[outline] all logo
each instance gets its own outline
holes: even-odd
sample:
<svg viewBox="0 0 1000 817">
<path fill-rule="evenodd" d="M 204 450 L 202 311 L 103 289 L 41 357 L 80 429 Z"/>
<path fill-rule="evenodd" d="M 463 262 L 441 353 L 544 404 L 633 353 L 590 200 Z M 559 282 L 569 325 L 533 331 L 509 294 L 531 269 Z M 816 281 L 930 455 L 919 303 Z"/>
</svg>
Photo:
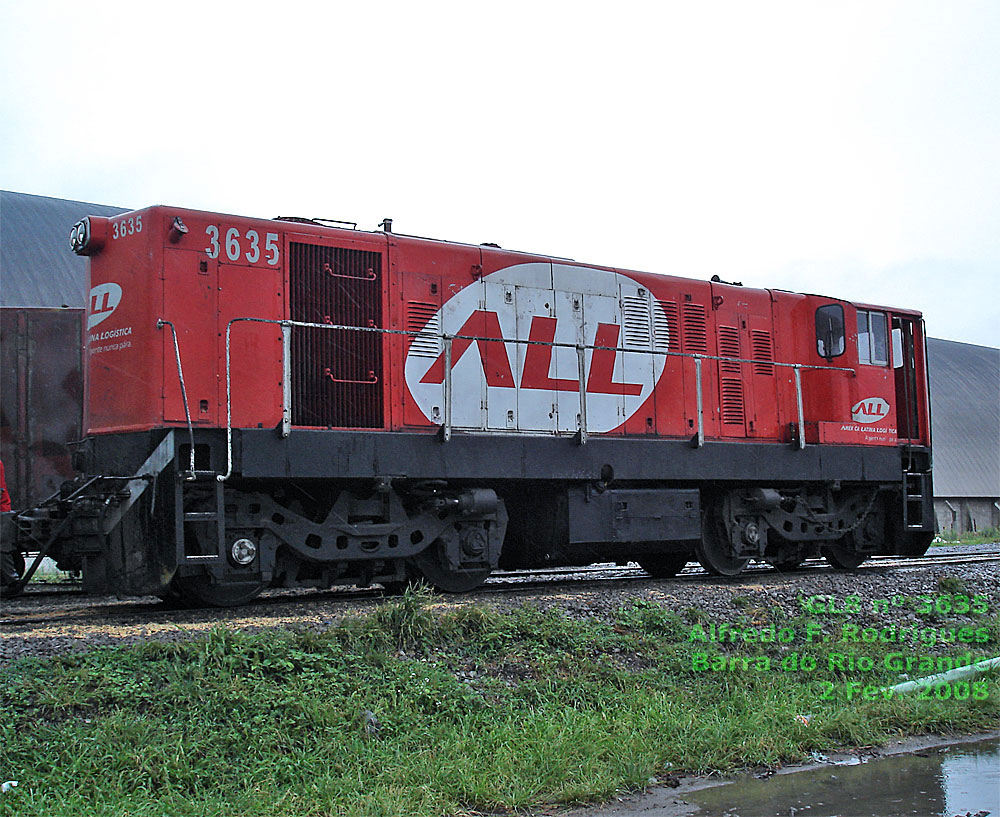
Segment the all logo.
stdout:
<svg viewBox="0 0 1000 817">
<path fill-rule="evenodd" d="M 531 263 L 509 267 L 486 276 L 455 294 L 434 314 L 411 345 L 405 363 L 405 377 L 410 392 L 425 417 L 435 423 L 443 422 L 444 404 L 445 356 L 441 333 L 452 335 L 452 423 L 455 427 L 575 432 L 581 424 L 579 345 L 592 346 L 583 352 L 583 373 L 588 431 L 605 432 L 619 427 L 645 403 L 665 369 L 665 355 L 650 352 L 667 348 L 667 320 L 662 308 L 641 284 L 617 272 L 557 264 Z"/>
<path fill-rule="evenodd" d="M 856 422 L 864 424 L 871 424 L 876 423 L 882 420 L 889 414 L 890 408 L 889 403 L 882 398 L 878 397 L 870 397 L 858 401 L 852 408 L 852 419 Z"/>
<path fill-rule="evenodd" d="M 122 289 L 118 284 L 111 282 L 93 287 L 90 292 L 90 310 L 87 327 L 89 331 L 109 317 L 121 302 L 122 294 Z"/>
</svg>

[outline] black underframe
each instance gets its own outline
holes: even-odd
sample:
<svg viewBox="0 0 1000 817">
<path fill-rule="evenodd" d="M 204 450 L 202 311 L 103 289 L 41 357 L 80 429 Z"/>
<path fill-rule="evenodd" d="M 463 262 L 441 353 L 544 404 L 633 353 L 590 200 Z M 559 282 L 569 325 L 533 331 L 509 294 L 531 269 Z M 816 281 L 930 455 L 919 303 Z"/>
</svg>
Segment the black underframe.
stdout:
<svg viewBox="0 0 1000 817">
<path fill-rule="evenodd" d="M 772 485 L 835 481 L 892 484 L 902 482 L 904 448 L 891 446 L 810 445 L 801 450 L 785 443 L 707 442 L 697 449 L 687 440 L 635 437 L 591 436 L 583 446 L 570 437 L 456 433 L 445 443 L 438 435 L 423 433 L 296 429 L 285 439 L 272 429 L 237 429 L 233 431 L 233 475 L 247 479 L 325 479 L 364 480 L 378 477 L 486 482 L 497 480 L 579 481 L 606 480 L 610 473 L 616 482 L 653 482 L 695 484 L 707 482 Z M 91 473 L 126 473 L 139 467 L 165 430 L 92 436 L 85 469 Z M 195 428 L 195 441 L 200 467 L 224 473 L 227 467 L 225 430 Z M 185 468 L 188 434 L 176 429 L 177 468 Z M 210 460 L 202 458 L 205 446 Z"/>
</svg>

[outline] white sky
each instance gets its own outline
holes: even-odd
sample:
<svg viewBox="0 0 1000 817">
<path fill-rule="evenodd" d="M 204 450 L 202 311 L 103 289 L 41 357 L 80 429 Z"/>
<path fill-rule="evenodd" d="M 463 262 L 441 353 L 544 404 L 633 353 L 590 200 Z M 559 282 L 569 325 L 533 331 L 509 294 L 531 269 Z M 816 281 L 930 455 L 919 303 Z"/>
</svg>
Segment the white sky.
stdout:
<svg viewBox="0 0 1000 817">
<path fill-rule="evenodd" d="M 923 310 L 932 336 L 1000 347 L 1000 2 L 722 2 L 594 3 L 276 2 L 73 2 L 0 0 L 0 188 L 136 208 L 161 203 L 256 216 L 295 215 L 349 219 L 370 230 L 389 215 L 397 231 L 574 257 L 587 262 L 806 291 Z"/>
</svg>

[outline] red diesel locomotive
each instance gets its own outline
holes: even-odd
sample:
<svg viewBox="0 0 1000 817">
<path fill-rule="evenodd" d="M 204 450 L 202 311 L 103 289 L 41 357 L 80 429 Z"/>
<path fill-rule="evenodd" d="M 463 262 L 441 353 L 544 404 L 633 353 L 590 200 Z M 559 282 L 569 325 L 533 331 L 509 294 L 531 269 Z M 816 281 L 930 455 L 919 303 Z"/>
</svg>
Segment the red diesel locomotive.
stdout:
<svg viewBox="0 0 1000 817">
<path fill-rule="evenodd" d="M 816 296 L 580 264 L 568 260 L 420 238 L 337 227 L 307 219 L 260 220 L 155 206 L 112 218 L 84 218 L 70 235 L 74 252 L 90 256 L 91 288 L 87 328 L 87 435 L 77 453 L 81 476 L 44 505 L 16 517 L 16 551 L 43 550 L 82 575 L 90 590 L 179 596 L 199 603 L 235 605 L 272 586 L 397 585 L 417 576 L 446 591 L 471 590 L 496 569 L 635 560 L 654 576 L 673 576 L 689 559 L 720 575 L 735 576 L 753 558 L 787 570 L 820 551 L 837 567 L 855 567 L 872 554 L 923 554 L 933 535 L 929 410 L 923 324 L 919 313 Z"/>
</svg>

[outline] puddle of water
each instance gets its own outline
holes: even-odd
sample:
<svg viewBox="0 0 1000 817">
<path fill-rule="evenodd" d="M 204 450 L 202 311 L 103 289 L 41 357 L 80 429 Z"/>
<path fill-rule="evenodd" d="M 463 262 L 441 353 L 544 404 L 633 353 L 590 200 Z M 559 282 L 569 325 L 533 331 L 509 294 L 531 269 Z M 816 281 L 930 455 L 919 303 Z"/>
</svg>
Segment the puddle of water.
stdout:
<svg viewBox="0 0 1000 817">
<path fill-rule="evenodd" d="M 814 770 L 776 776 L 766 780 L 750 779 L 686 794 L 684 800 L 701 807 L 697 813 L 734 817 L 822 817 L 827 814 L 842 817 L 951 817 L 987 811 L 996 817 L 1000 814 L 1000 739 L 951 746 L 946 752 L 931 747 L 920 755 L 901 755 L 852 766 L 829 766 Z"/>
</svg>

